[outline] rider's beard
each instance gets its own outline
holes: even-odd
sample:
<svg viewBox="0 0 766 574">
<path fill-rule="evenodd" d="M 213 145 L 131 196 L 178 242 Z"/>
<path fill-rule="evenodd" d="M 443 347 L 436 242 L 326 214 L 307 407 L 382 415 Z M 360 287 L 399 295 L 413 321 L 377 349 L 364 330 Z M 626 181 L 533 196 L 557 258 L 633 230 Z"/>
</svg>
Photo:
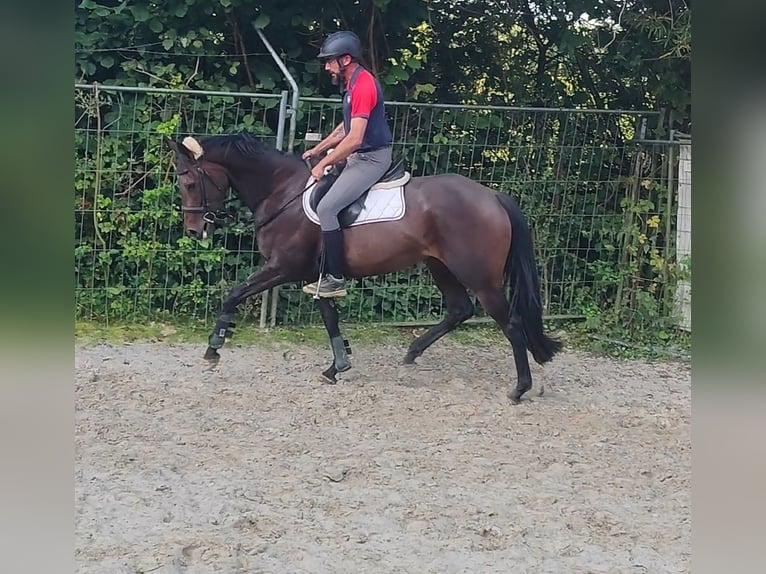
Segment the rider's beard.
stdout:
<svg viewBox="0 0 766 574">
<path fill-rule="evenodd" d="M 333 85 L 339 85 L 340 80 L 340 76 L 339 74 L 334 72 L 330 72 L 331 77 L 331 81 Z"/>
</svg>

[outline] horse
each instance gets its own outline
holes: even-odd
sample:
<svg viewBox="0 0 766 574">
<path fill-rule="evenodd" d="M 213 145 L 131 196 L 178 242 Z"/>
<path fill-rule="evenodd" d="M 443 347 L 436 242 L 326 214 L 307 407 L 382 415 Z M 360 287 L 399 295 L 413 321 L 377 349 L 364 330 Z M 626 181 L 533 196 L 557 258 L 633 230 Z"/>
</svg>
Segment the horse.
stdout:
<svg viewBox="0 0 766 574">
<path fill-rule="evenodd" d="M 412 177 L 404 185 L 404 214 L 396 219 L 354 226 L 342 220 L 346 277 L 353 278 L 387 274 L 423 263 L 430 271 L 447 309 L 446 316 L 411 343 L 402 362 L 412 364 L 430 346 L 476 313 L 468 291 L 472 292 L 511 344 L 517 375 L 517 384 L 507 395 L 515 405 L 533 385 L 527 350 L 538 364 L 547 364 L 562 347 L 562 343 L 544 333 L 539 281 L 530 228 L 517 202 L 510 195 L 491 189 L 459 174 L 447 174 Z M 221 360 L 218 351 L 233 334 L 235 309 L 246 299 L 281 284 L 316 280 L 321 268 L 321 232 L 318 223 L 308 218 L 301 199 L 312 182 L 309 163 L 294 154 L 279 151 L 245 132 L 233 134 L 165 141 L 175 153 L 175 165 L 185 233 L 198 238 L 207 237 L 227 216 L 225 201 L 230 188 L 253 214 L 258 246 L 265 263 L 243 282 L 234 286 L 225 298 L 203 358 L 213 367 Z M 321 375 L 328 384 L 336 382 L 335 374 L 349 370 L 349 343 L 341 337 L 337 310 L 330 298 L 317 300 L 333 353 L 333 363 Z M 510 303 L 504 291 L 511 284 L 513 293 Z"/>
</svg>

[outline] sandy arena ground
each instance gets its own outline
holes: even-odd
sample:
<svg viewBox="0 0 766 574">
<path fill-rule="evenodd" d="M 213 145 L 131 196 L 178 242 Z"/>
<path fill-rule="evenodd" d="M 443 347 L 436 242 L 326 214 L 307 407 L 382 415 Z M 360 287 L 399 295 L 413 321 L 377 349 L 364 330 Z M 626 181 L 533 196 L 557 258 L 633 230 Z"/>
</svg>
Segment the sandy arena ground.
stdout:
<svg viewBox="0 0 766 574">
<path fill-rule="evenodd" d="M 690 571 L 691 533 L 691 379 L 688 364 L 620 361 L 565 351 L 544 368 L 533 366 L 535 387 L 520 406 L 511 405 L 505 394 L 515 375 L 509 344 L 484 349 L 464 346 L 447 338 L 430 348 L 415 367 L 401 366 L 404 346 L 354 346 L 351 371 L 340 375 L 337 386 L 318 383 L 317 374 L 331 362 L 330 350 L 289 344 L 257 347 L 225 346 L 218 370 L 205 373 L 200 367 L 204 347 L 147 343 L 120 346 L 76 345 L 76 557 L 79 573 L 432 573 L 673 573 Z M 545 396 L 537 397 L 539 383 L 545 383 Z"/>
</svg>

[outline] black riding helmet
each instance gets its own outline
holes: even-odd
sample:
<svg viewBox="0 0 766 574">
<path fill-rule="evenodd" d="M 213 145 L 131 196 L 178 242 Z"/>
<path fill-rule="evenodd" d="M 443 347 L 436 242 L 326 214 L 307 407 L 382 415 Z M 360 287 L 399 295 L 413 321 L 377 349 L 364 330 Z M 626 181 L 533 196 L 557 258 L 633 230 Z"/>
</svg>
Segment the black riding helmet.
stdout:
<svg viewBox="0 0 766 574">
<path fill-rule="evenodd" d="M 348 31 L 340 31 L 329 35 L 324 42 L 317 57 L 320 59 L 337 58 L 342 56 L 348 54 L 355 60 L 360 60 L 362 50 L 361 43 L 358 37 L 354 32 Z"/>
</svg>

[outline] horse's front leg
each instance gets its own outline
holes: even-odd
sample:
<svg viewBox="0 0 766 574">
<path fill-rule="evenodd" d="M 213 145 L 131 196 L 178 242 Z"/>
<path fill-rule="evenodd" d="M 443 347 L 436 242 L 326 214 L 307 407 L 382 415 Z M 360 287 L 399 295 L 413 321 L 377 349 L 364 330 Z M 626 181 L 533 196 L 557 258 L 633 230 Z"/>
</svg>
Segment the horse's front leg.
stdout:
<svg viewBox="0 0 766 574">
<path fill-rule="evenodd" d="M 209 345 L 203 358 L 213 366 L 219 362 L 220 356 L 217 350 L 223 346 L 226 339 L 232 337 L 232 330 L 234 326 L 233 319 L 236 308 L 247 299 L 266 290 L 286 282 L 288 280 L 283 270 L 275 261 L 271 260 L 265 264 L 263 268 L 249 276 L 244 282 L 237 285 L 230 291 L 223 303 L 222 308 L 214 329 L 209 338 Z"/>
<path fill-rule="evenodd" d="M 319 298 L 318 303 L 319 309 L 324 323 L 329 336 L 334 358 L 333 362 L 329 368 L 322 373 L 322 377 L 325 382 L 332 384 L 336 383 L 335 375 L 339 372 L 344 372 L 351 368 L 348 357 L 351 351 L 347 341 L 342 338 L 339 327 L 339 318 L 337 309 L 331 299 L 325 298 Z"/>
</svg>

